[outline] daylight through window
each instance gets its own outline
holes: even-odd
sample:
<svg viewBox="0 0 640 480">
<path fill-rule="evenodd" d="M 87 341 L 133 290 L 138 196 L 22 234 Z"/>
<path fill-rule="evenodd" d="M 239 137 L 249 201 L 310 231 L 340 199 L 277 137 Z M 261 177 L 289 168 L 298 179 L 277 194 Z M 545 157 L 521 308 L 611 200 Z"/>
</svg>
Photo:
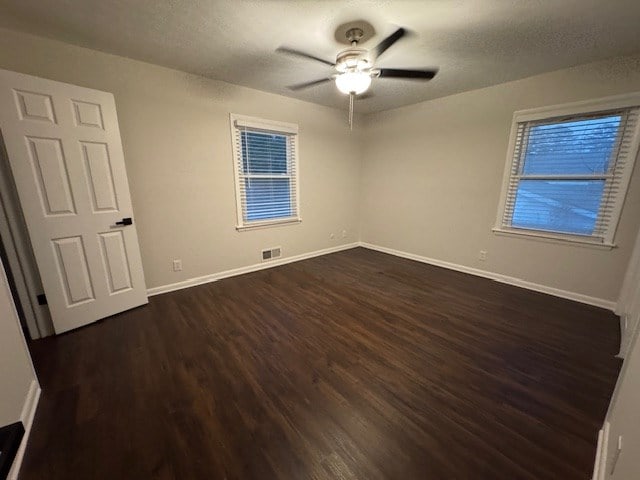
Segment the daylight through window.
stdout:
<svg viewBox="0 0 640 480">
<path fill-rule="evenodd" d="M 633 107 L 595 113 L 575 115 L 528 121 L 516 122 L 508 183 L 504 197 L 500 228 L 515 231 L 531 231 L 553 234 L 586 237 L 596 242 L 611 242 L 637 150 L 636 140 L 638 123 L 638 108 Z"/>
<path fill-rule="evenodd" d="M 232 126 L 234 141 L 239 228 L 286 222 L 299 221 L 297 191 L 297 129 L 294 125 L 282 124 L 278 122 L 268 122 L 263 120 L 232 117 Z"/>
</svg>

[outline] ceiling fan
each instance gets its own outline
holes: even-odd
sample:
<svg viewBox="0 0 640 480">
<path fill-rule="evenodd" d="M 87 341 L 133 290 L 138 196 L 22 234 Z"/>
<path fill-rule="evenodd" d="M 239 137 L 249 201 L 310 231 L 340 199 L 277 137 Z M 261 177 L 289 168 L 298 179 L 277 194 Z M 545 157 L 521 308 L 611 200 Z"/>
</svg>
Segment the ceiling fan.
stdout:
<svg viewBox="0 0 640 480">
<path fill-rule="evenodd" d="M 349 124 L 352 129 L 353 122 L 353 103 L 356 96 L 364 93 L 371 85 L 372 79 L 383 78 L 389 78 L 425 81 L 431 80 L 437 73 L 438 69 L 424 69 L 420 70 L 385 68 L 376 68 L 375 63 L 383 53 L 399 40 L 407 34 L 407 29 L 399 28 L 370 50 L 365 49 L 358 46 L 364 35 L 363 29 L 358 27 L 346 29 L 346 39 L 352 46 L 339 52 L 334 63 L 304 52 L 286 47 L 278 47 L 277 52 L 296 56 L 320 62 L 334 68 L 334 73 L 327 77 L 287 87 L 294 91 L 312 87 L 333 81 L 340 92 L 349 95 Z"/>
</svg>

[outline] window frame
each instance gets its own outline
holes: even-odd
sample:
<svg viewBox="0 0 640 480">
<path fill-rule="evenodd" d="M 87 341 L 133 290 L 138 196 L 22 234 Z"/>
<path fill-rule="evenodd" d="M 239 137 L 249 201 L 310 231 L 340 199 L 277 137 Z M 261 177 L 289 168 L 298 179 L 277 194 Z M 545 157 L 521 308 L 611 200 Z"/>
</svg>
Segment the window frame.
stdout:
<svg viewBox="0 0 640 480">
<path fill-rule="evenodd" d="M 299 156 L 298 124 L 295 124 L 230 113 L 230 125 L 232 141 L 232 150 L 237 219 L 236 230 L 243 231 L 271 227 L 298 224 L 303 220 L 300 215 Z M 294 166 L 294 172 L 288 176 L 292 181 L 290 185 L 290 192 L 296 200 L 291 204 L 295 205 L 295 216 L 262 220 L 244 221 L 245 217 L 242 202 L 242 189 L 240 183 L 246 178 L 241 170 L 240 165 L 242 161 L 241 154 L 241 147 L 238 143 L 237 132 L 242 126 L 250 130 L 289 136 L 291 145 L 287 145 L 289 160 Z"/>
<path fill-rule="evenodd" d="M 608 249 L 616 247 L 614 240 L 631 177 L 638 154 L 638 149 L 640 142 L 640 120 L 636 125 L 632 136 L 629 159 L 620 177 L 620 192 L 614 200 L 612 213 L 608 228 L 604 236 L 600 237 L 507 226 L 503 221 L 507 205 L 508 193 L 513 176 L 518 175 L 517 170 L 521 161 L 521 157 L 515 158 L 515 153 L 519 125 L 526 122 L 531 122 L 558 119 L 564 117 L 604 113 L 611 110 L 640 107 L 640 92 L 634 93 L 532 109 L 516 111 L 513 115 L 505 164 L 501 191 L 496 220 L 492 231 L 499 235 L 511 235 L 564 243 L 569 243 Z"/>
</svg>

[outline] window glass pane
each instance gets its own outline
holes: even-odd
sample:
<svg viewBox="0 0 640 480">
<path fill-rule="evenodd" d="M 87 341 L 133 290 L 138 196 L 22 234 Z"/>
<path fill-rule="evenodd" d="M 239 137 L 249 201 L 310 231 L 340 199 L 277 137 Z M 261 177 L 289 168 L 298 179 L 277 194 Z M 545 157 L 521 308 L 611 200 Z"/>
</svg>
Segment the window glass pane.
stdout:
<svg viewBox="0 0 640 480">
<path fill-rule="evenodd" d="M 602 174 L 607 172 L 616 141 L 621 119 L 621 115 L 609 115 L 598 118 L 573 121 L 564 121 L 530 127 L 522 173 L 526 175 L 563 174 L 567 175 L 588 174 Z"/>
<path fill-rule="evenodd" d="M 513 227 L 527 228 L 586 235 L 592 234 L 595 226 L 604 187 L 605 180 L 573 181 L 545 180 L 520 180 L 518 187 L 512 222 Z"/>
<path fill-rule="evenodd" d="M 290 178 L 250 178 L 245 179 L 246 199 L 246 221 L 272 219 L 288 217 L 293 216 L 291 203 Z"/>
<path fill-rule="evenodd" d="M 241 134 L 242 147 L 243 167 L 245 174 L 287 174 L 287 136 L 260 132 L 244 131 Z"/>
</svg>

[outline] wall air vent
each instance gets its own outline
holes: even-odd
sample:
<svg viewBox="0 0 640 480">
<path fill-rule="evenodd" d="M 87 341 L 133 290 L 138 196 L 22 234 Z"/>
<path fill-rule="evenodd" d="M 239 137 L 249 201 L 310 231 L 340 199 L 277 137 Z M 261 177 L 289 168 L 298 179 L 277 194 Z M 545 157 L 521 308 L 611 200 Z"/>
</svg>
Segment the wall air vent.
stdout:
<svg viewBox="0 0 640 480">
<path fill-rule="evenodd" d="M 277 258 L 281 257 L 281 247 L 273 247 L 275 248 L 266 249 L 262 251 L 262 260 L 265 261 L 271 260 Z"/>
</svg>

